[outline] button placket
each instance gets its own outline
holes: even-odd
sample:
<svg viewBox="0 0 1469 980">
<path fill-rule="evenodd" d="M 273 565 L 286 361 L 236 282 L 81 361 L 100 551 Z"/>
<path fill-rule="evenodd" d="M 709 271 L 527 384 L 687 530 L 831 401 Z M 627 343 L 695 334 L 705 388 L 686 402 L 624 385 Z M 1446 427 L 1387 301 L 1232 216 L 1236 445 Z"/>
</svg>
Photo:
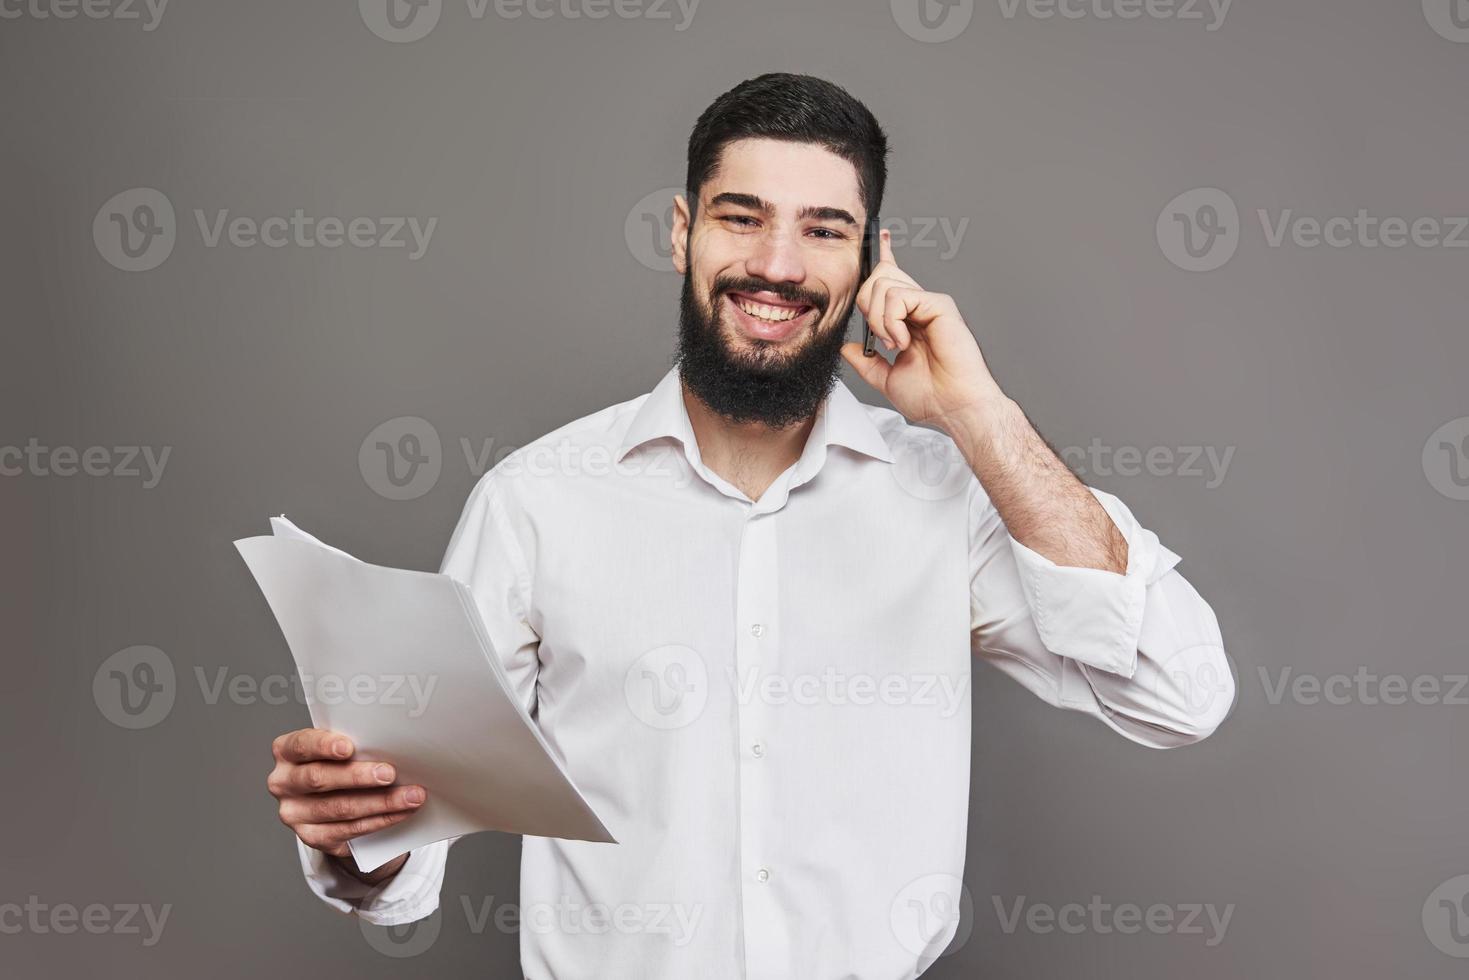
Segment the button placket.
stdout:
<svg viewBox="0 0 1469 980">
<path fill-rule="evenodd" d="M 789 964 L 789 936 L 772 881 L 779 868 L 780 855 L 773 852 L 773 822 L 778 819 L 771 762 L 767 757 L 773 706 L 764 700 L 765 678 L 780 671 L 778 607 L 779 603 L 777 520 L 775 514 L 750 513 L 745 525 L 738 566 L 736 605 L 736 688 L 739 744 L 745 746 L 738 769 L 740 810 L 739 834 L 741 867 L 747 886 L 741 889 L 747 978 L 780 977 Z"/>
</svg>

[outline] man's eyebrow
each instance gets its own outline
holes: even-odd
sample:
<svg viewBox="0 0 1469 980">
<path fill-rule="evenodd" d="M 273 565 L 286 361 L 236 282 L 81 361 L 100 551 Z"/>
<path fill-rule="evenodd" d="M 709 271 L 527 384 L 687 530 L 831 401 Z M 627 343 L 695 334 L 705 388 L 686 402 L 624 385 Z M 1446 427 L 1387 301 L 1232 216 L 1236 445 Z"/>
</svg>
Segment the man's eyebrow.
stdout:
<svg viewBox="0 0 1469 980">
<path fill-rule="evenodd" d="M 710 199 L 710 206 L 728 205 L 747 208 L 768 217 L 774 214 L 775 207 L 756 195 L 740 192 L 723 192 Z M 807 205 L 800 208 L 797 214 L 797 220 L 837 221 L 856 227 L 858 223 L 854 216 L 844 209 L 830 206 Z"/>
<path fill-rule="evenodd" d="M 844 209 L 827 206 L 807 206 L 800 209 L 797 216 L 797 220 L 814 219 L 820 221 L 834 221 L 843 222 L 854 227 L 859 225 L 854 216 Z"/>
</svg>

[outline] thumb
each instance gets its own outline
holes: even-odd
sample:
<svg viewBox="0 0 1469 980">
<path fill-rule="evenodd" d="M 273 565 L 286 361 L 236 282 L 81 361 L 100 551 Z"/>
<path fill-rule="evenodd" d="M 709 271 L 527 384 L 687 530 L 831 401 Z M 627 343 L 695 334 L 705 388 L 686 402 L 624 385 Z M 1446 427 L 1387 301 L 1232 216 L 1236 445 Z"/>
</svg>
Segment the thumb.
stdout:
<svg viewBox="0 0 1469 980">
<path fill-rule="evenodd" d="M 886 382 L 892 366 L 881 355 L 867 356 L 863 353 L 863 344 L 856 342 L 847 342 L 842 345 L 841 352 L 845 360 L 864 381 L 879 392 L 886 394 Z"/>
</svg>

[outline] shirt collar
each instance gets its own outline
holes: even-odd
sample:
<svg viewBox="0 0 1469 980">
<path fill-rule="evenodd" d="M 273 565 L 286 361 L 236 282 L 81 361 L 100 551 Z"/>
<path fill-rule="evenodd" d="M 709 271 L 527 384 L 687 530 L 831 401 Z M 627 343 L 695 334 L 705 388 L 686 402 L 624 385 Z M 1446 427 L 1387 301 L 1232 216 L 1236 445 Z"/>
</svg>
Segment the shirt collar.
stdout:
<svg viewBox="0 0 1469 980">
<path fill-rule="evenodd" d="M 870 417 L 866 408 L 839 378 L 819 407 L 803 456 L 822 455 L 827 447 L 834 444 L 842 445 L 871 457 L 891 463 L 894 459 L 886 440 Z M 676 364 L 663 377 L 646 398 L 629 423 L 616 452 L 618 463 L 634 448 L 656 438 L 671 436 L 681 441 L 687 452 L 697 458 L 697 444 L 682 396 L 682 387 Z"/>
</svg>

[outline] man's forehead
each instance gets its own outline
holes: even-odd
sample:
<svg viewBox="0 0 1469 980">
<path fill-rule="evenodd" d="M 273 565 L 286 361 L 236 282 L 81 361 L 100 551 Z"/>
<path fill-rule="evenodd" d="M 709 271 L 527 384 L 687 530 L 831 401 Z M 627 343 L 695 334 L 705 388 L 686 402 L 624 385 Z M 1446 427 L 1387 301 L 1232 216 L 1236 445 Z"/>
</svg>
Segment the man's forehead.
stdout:
<svg viewBox="0 0 1469 980">
<path fill-rule="evenodd" d="M 850 162 L 817 144 L 761 138 L 736 140 L 723 148 L 719 163 L 699 192 L 706 202 L 723 193 L 754 195 L 783 212 L 810 207 L 835 207 L 859 213 L 861 206 L 856 170 Z"/>
</svg>

